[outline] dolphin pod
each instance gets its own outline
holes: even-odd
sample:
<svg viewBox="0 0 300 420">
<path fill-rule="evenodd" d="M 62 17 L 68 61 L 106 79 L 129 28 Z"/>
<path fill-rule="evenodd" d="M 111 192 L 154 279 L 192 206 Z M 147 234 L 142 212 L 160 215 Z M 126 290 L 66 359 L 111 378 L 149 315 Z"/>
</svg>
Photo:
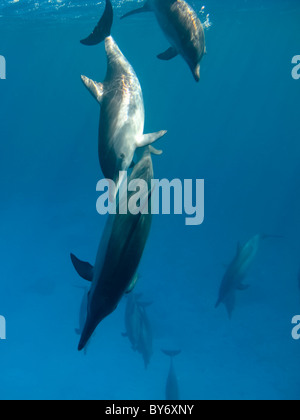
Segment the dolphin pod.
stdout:
<svg viewBox="0 0 300 420">
<path fill-rule="evenodd" d="M 142 90 L 138 79 L 134 70 L 122 53 L 111 35 L 111 29 L 113 22 L 113 11 L 111 0 L 106 0 L 106 7 L 103 15 L 92 34 L 80 42 L 84 45 L 96 45 L 104 41 L 107 57 L 107 73 L 104 83 L 98 83 L 84 76 L 81 77 L 84 84 L 100 105 L 101 109 L 99 128 L 98 148 L 100 165 L 105 178 L 113 180 L 116 186 L 115 196 L 123 180 L 119 178 L 119 172 L 125 173 L 131 167 L 136 149 L 152 144 L 165 135 L 167 131 L 161 131 L 150 134 L 144 134 L 145 113 Z"/>
<path fill-rule="evenodd" d="M 159 59 L 168 61 L 179 55 L 181 55 L 190 68 L 196 81 L 199 82 L 200 78 L 200 63 L 203 57 L 206 53 L 205 38 L 204 28 L 196 13 L 189 4 L 182 0 L 147 0 L 143 7 L 132 11 L 123 16 L 124 19 L 129 16 L 146 12 L 154 12 L 157 20 L 166 37 L 171 45 L 171 47 L 161 54 L 157 55 Z"/>
</svg>

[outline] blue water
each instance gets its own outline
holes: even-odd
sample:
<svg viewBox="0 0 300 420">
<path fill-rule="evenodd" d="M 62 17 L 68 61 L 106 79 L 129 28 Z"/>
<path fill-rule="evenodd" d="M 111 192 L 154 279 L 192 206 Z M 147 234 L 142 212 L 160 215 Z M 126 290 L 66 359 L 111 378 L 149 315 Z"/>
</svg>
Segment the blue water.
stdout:
<svg viewBox="0 0 300 420">
<path fill-rule="evenodd" d="M 122 21 L 117 18 L 133 8 L 135 2 L 115 1 L 114 38 L 137 72 L 143 89 L 146 112 L 146 132 L 168 129 L 168 135 L 158 143 L 165 153 L 154 159 L 155 178 L 205 179 L 205 223 L 198 227 L 185 227 L 184 216 L 156 216 L 139 271 L 142 277 L 135 290 L 154 303 L 147 309 L 154 333 L 154 353 L 147 371 L 139 354 L 132 351 L 128 340 L 122 337 L 126 300 L 122 301 L 118 309 L 99 326 L 86 354 L 77 352 L 78 338 L 76 334 L 84 281 L 77 276 L 70 262 L 69 252 L 93 263 L 106 219 L 96 213 L 96 183 L 101 177 L 97 153 L 98 107 L 81 84 L 80 74 L 102 81 L 105 77 L 106 61 L 104 46 L 85 48 L 78 41 L 88 34 L 102 13 L 103 1 L 24 1 L 0 1 L 0 55 L 6 56 L 8 80 L 0 80 L 0 186 L 1 190 L 0 247 L 0 314 L 6 317 L 8 339 L 0 341 L 0 399 L 164 399 L 169 362 L 160 348 L 180 348 L 182 352 L 175 362 L 182 399 L 300 399 L 300 343 L 291 339 L 291 318 L 300 312 L 300 296 L 297 284 L 300 250 L 299 104 L 300 82 L 291 79 L 292 57 L 300 53 L 300 5 L 298 0 L 204 0 L 213 25 L 206 33 L 208 55 L 202 60 L 200 84 L 196 84 L 182 58 L 165 63 L 155 57 L 169 46 L 153 16 L 149 14 Z M 225 267 L 234 257 L 238 241 L 245 242 L 257 233 L 277 234 L 284 237 L 263 242 L 247 280 L 251 287 L 239 295 L 233 319 L 229 321 L 224 307 L 214 308 Z M 191 4 L 200 12 L 203 1 L 193 0 Z"/>
</svg>

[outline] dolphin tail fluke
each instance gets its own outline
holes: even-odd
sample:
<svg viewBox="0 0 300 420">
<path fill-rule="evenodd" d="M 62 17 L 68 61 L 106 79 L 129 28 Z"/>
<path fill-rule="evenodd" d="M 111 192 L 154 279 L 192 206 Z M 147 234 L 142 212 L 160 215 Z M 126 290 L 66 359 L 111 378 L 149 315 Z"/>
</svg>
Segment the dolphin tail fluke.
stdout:
<svg viewBox="0 0 300 420">
<path fill-rule="evenodd" d="M 181 350 L 171 351 L 162 349 L 162 352 L 167 356 L 171 357 L 171 358 L 175 357 L 181 353 Z"/>
<path fill-rule="evenodd" d="M 81 44 L 88 46 L 92 46 L 97 45 L 104 41 L 105 39 L 111 35 L 111 30 L 113 22 L 113 9 L 112 5 L 111 0 L 106 0 L 106 7 L 103 15 L 98 24 L 95 28 L 91 35 L 89 35 L 86 39 L 80 40 Z"/>
<path fill-rule="evenodd" d="M 81 277 L 86 280 L 91 282 L 93 279 L 93 275 L 94 269 L 92 265 L 87 262 L 84 262 L 78 259 L 75 255 L 71 254 L 71 260 L 76 271 L 79 275 Z"/>
<path fill-rule="evenodd" d="M 121 17 L 121 19 L 123 19 L 133 15 L 149 12 L 151 12 L 151 8 L 149 2 L 147 1 L 145 5 L 142 7 L 131 11 Z"/>
</svg>

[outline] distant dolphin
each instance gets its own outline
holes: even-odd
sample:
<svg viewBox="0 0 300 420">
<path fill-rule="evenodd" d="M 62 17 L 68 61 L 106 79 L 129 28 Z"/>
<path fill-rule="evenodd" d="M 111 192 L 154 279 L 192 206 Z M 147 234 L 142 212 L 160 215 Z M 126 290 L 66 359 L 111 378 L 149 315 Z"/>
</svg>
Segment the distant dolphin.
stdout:
<svg viewBox="0 0 300 420">
<path fill-rule="evenodd" d="M 141 319 L 142 322 L 141 325 L 140 337 L 138 346 L 137 350 L 141 353 L 144 360 L 146 370 L 150 362 L 153 352 L 153 337 L 152 328 L 148 317 L 145 309 L 146 305 L 140 304 L 139 307 Z"/>
<path fill-rule="evenodd" d="M 132 345 L 132 349 L 139 352 L 143 357 L 146 369 L 150 362 L 151 357 L 153 353 L 153 346 L 152 344 L 153 340 L 152 329 L 145 308 L 151 305 L 151 302 L 145 302 L 139 300 L 142 295 L 131 293 L 128 297 L 125 314 L 125 319 L 126 333 L 122 334 L 124 337 L 128 337 Z"/>
<path fill-rule="evenodd" d="M 166 389 L 166 400 L 177 401 L 175 400 L 180 400 L 179 391 L 178 381 L 174 366 L 173 358 L 181 353 L 181 351 L 172 351 L 162 350 L 163 353 L 171 358 L 170 368 L 167 380 Z"/>
<path fill-rule="evenodd" d="M 86 345 L 99 323 L 116 309 L 121 299 L 127 290 L 132 290 L 131 283 L 135 280 L 135 276 L 147 241 L 151 226 L 152 219 L 151 210 L 146 214 L 139 213 L 135 215 L 130 213 L 126 214 L 120 214 L 118 210 L 115 216 L 111 215 L 108 220 L 99 248 L 94 268 L 90 264 L 79 260 L 72 254 L 72 259 L 73 265 L 80 276 L 92 282 L 91 288 L 88 297 L 88 306 L 86 323 L 82 333 L 78 349 L 82 350 Z M 149 147 L 145 147 L 141 160 L 136 164 L 128 181 L 129 183 L 133 180 L 139 179 L 146 181 L 149 191 L 146 196 L 140 199 L 144 202 L 151 201 L 151 182 L 153 178 L 153 166 Z M 136 192 L 129 192 L 127 198 L 128 202 Z"/>
<path fill-rule="evenodd" d="M 170 60 L 177 56 L 178 54 L 182 56 L 189 66 L 196 81 L 200 81 L 200 63 L 203 57 L 206 53 L 205 38 L 204 29 L 202 24 L 195 11 L 184 0 L 147 0 L 143 7 L 132 11 L 126 14 L 123 18 L 136 14 L 146 12 L 154 12 L 157 20 L 166 37 L 172 45 L 167 51 L 157 56 L 162 60 Z"/>
<path fill-rule="evenodd" d="M 142 327 L 142 319 L 140 310 L 138 302 L 138 295 L 132 293 L 128 295 L 128 298 L 125 313 L 125 322 L 126 332 L 121 335 L 128 338 L 132 345 L 132 350 L 136 351 L 139 345 L 140 338 Z"/>
<path fill-rule="evenodd" d="M 151 134 L 143 134 L 144 129 L 145 115 L 142 91 L 139 81 L 133 69 L 120 50 L 114 40 L 110 35 L 113 21 L 113 8 L 110 0 L 106 0 L 106 6 L 104 14 L 92 34 L 80 43 L 87 45 L 95 45 L 105 40 L 105 45 L 107 56 L 107 74 L 104 83 L 97 83 L 82 75 L 82 81 L 101 106 L 99 130 L 99 143 L 98 148 L 100 165 L 105 178 L 113 180 L 117 186 L 117 191 L 122 181 L 119 177 L 119 172 L 125 173 L 132 164 L 134 155 L 137 148 L 146 146 L 151 144 L 166 134 L 166 130 Z"/>
<path fill-rule="evenodd" d="M 236 295 L 236 291 L 242 291 L 246 290 L 250 287 L 243 283 L 254 260 L 257 254 L 261 240 L 269 238 L 282 238 L 282 236 L 270 235 L 256 235 L 244 245 L 238 244 L 237 253 L 234 259 L 228 268 L 222 282 L 217 303 L 216 308 L 222 303 L 225 305 L 230 319 L 231 318 L 235 305 Z"/>
<path fill-rule="evenodd" d="M 216 308 L 222 303 L 224 304 L 228 312 L 229 317 L 231 318 L 235 305 L 235 295 L 236 291 L 241 291 L 245 290 L 250 286 L 243 284 L 243 282 L 256 255 L 262 238 L 261 235 L 256 235 L 243 246 L 238 243 L 237 253 L 234 259 L 228 268 L 222 282 L 217 303 Z"/>
</svg>

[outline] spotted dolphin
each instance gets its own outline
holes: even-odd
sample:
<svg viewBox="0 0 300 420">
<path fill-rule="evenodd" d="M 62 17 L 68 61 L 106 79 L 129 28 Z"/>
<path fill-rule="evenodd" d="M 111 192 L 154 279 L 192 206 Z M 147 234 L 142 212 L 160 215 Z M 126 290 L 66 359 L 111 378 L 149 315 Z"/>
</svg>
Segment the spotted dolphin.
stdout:
<svg viewBox="0 0 300 420">
<path fill-rule="evenodd" d="M 122 334 L 124 337 L 128 337 L 134 351 L 136 351 L 139 345 L 140 336 L 142 327 L 142 320 L 138 301 L 139 295 L 133 294 L 135 293 L 130 293 L 128 296 L 125 313 L 125 322 L 126 332 Z"/>
<path fill-rule="evenodd" d="M 222 302 L 225 305 L 230 319 L 231 317 L 235 306 L 236 296 L 236 291 L 241 291 L 246 290 L 249 286 L 243 283 L 254 260 L 257 254 L 262 237 L 261 235 L 257 235 L 252 238 L 244 245 L 238 244 L 236 256 L 228 268 L 222 281 L 219 293 L 219 297 L 216 305 L 216 309 Z"/>
<path fill-rule="evenodd" d="M 113 180 L 118 189 L 123 180 L 118 178 L 120 172 L 124 174 L 133 163 L 133 159 L 136 149 L 150 145 L 165 135 L 167 131 L 161 131 L 150 134 L 144 134 L 145 112 L 142 90 L 135 71 L 127 60 L 110 34 L 113 21 L 113 8 L 110 0 L 106 0 L 106 7 L 103 15 L 92 34 L 80 42 L 84 45 L 97 45 L 104 40 L 107 57 L 107 73 L 104 83 L 98 83 L 84 76 L 81 77 L 84 84 L 100 105 L 101 110 L 100 117 L 98 143 L 98 149 L 100 165 L 105 178 Z"/>
<path fill-rule="evenodd" d="M 72 254 L 72 261 L 76 270 L 81 277 L 92 282 L 88 296 L 87 315 L 85 324 L 78 347 L 79 351 L 85 347 L 99 323 L 114 311 L 125 293 L 132 290 L 132 282 L 136 283 L 135 273 L 136 273 L 145 248 L 150 231 L 152 219 L 151 209 L 147 212 L 142 211 L 137 214 L 133 214 L 129 212 L 126 214 L 120 214 L 119 209 L 120 203 L 118 207 L 116 215 L 110 215 L 99 247 L 94 267 L 88 263 L 81 261 Z M 147 196 L 141 197 L 141 201 L 149 203 L 149 208 L 151 205 L 151 182 L 153 178 L 153 168 L 150 147 L 146 147 L 139 162 L 134 167 L 132 173 L 128 181 L 129 184 L 132 180 L 144 180 L 148 187 Z M 129 192 L 127 197 L 128 203 L 136 192 Z"/>
<path fill-rule="evenodd" d="M 145 368 L 147 369 L 153 354 L 153 334 L 151 325 L 147 314 L 145 309 L 146 305 L 141 304 L 139 307 L 140 315 L 142 323 L 141 322 L 141 327 L 139 344 L 137 349 L 139 353 L 141 353 L 142 356 L 144 361 Z"/>
<path fill-rule="evenodd" d="M 216 308 L 222 303 L 225 305 L 230 319 L 235 307 L 236 297 L 236 292 L 247 290 L 250 286 L 243 283 L 256 257 L 262 240 L 269 238 L 282 238 L 282 236 L 270 235 L 263 235 L 257 234 L 244 245 L 238 244 L 236 256 L 232 262 L 228 267 L 221 284 L 218 300 L 216 304 Z"/>
<path fill-rule="evenodd" d="M 171 46 L 168 50 L 157 56 L 162 60 L 170 60 L 174 58 L 178 55 L 182 56 L 189 66 L 196 81 L 199 82 L 200 78 L 200 63 L 203 57 L 206 53 L 205 38 L 204 28 L 197 14 L 188 3 L 182 0 L 147 0 L 143 7 L 132 11 L 123 16 L 123 18 L 136 14 L 146 12 L 154 12 L 157 20 Z"/>
</svg>

